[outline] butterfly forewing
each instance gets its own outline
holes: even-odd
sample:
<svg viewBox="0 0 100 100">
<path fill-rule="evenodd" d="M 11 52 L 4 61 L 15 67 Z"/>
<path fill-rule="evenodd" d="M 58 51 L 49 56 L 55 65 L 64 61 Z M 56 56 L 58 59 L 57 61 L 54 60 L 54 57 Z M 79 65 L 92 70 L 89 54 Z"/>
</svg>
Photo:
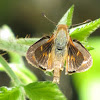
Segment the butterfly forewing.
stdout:
<svg viewBox="0 0 100 100">
<path fill-rule="evenodd" d="M 68 73 L 71 73 L 76 72 L 76 71 L 81 65 L 84 59 L 84 58 L 81 52 L 76 48 L 71 39 L 70 40 L 68 46 Z"/>
<path fill-rule="evenodd" d="M 48 41 L 50 37 L 48 36 L 42 38 L 31 46 L 29 48 L 26 55 L 26 59 L 27 59 L 29 63 L 36 67 L 40 68 L 40 66 L 39 66 L 35 56 L 35 52 L 40 46 L 44 44 Z M 42 67 L 41 69 L 43 69 Z M 45 69 L 44 68 L 44 70 L 45 70 Z"/>
<path fill-rule="evenodd" d="M 53 44 L 54 44 L 53 37 L 53 35 L 48 41 L 36 49 L 34 53 L 36 58 L 37 63 L 38 61 L 39 66 L 41 66 L 43 68 L 47 69 L 48 65 L 48 60 L 50 56 Z"/>
<path fill-rule="evenodd" d="M 79 41 L 75 40 L 71 41 L 73 40 L 70 40 L 68 50 L 68 56 L 67 61 L 68 59 L 67 63 L 68 69 L 67 67 L 67 72 L 70 73 L 81 72 L 85 71 L 92 66 L 92 59 L 90 54 L 85 48 Z"/>
</svg>

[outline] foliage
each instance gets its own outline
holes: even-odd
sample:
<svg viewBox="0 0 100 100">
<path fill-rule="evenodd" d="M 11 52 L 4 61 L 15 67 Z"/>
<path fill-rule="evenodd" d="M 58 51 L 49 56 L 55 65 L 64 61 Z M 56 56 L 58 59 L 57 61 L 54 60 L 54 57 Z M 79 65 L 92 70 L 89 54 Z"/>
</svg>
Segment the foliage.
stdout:
<svg viewBox="0 0 100 100">
<path fill-rule="evenodd" d="M 33 83 L 32 83 L 24 87 L 26 92 L 30 99 L 31 98 L 33 100 L 65 100 L 67 99 L 63 96 L 65 95 L 62 95 L 61 90 L 60 92 L 57 85 L 53 83 L 51 85 L 51 82 L 35 82 Z"/>
<path fill-rule="evenodd" d="M 15 88 L 11 87 L 13 88 L 1 87 L 0 90 L 0 100 L 18 100 L 20 95 L 20 92 L 18 87 L 13 87 Z"/>
<path fill-rule="evenodd" d="M 14 87 L 9 88 L 5 87 L 1 87 L 0 90 L 0 100 L 6 100 L 4 99 L 11 100 L 25 100 L 26 95 L 32 100 L 66 100 L 66 99 L 62 92 L 59 90 L 57 85 L 51 82 L 37 82 L 37 78 L 36 77 L 31 71 L 27 69 L 23 61 L 22 56 L 25 56 L 28 48 L 30 48 L 28 47 L 39 39 L 35 38 L 21 38 L 17 39 L 15 38 L 13 33 L 9 27 L 5 25 L 0 29 L 0 49 L 8 52 L 10 56 L 10 63 L 6 63 L 8 62 L 1 56 L 0 57 L 0 63 L 1 63 L 0 67 L 0 71 L 6 71 L 6 72 L 10 77 L 12 81 L 13 83 L 14 81 Z M 88 45 L 87 38 L 90 34 L 100 26 L 100 19 L 98 19 L 96 20 L 85 24 L 80 26 L 69 29 L 70 36 L 74 39 L 77 39 L 81 41 L 87 49 L 94 49 Z M 73 12 L 74 10 L 74 6 L 72 6 L 65 14 L 61 19 L 58 24 L 66 24 L 70 27 L 72 23 Z"/>
</svg>

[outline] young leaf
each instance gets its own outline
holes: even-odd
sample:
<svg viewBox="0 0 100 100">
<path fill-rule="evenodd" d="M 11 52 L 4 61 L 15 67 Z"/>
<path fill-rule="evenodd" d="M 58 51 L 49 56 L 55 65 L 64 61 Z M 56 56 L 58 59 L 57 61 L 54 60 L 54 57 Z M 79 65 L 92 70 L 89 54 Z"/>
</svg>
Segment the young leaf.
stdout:
<svg viewBox="0 0 100 100">
<path fill-rule="evenodd" d="M 9 29 L 11 28 L 6 25 L 3 25 L 0 29 L 0 38 L 3 38 L 1 39 L 8 41 L 6 40 L 10 40 L 14 39 L 14 35 L 11 29 Z M 5 36 L 5 34 L 6 34 L 6 35 Z"/>
<path fill-rule="evenodd" d="M 96 20 L 91 22 L 77 27 L 70 29 L 69 33 L 72 38 L 75 39 L 76 39 L 80 41 L 85 41 L 89 35 L 93 32 L 99 27 L 100 27 L 100 19 L 98 19 Z"/>
<path fill-rule="evenodd" d="M 33 83 L 32 83 L 28 85 L 27 84 L 24 88 L 26 92 L 26 93 L 31 100 L 66 100 L 65 96 L 64 96 L 60 90 L 58 88 L 56 84 L 49 82 L 35 82 Z"/>
<path fill-rule="evenodd" d="M 0 100 L 19 100 L 20 96 L 20 91 L 18 87 L 10 88 L 5 87 L 1 87 L 0 90 Z"/>
<path fill-rule="evenodd" d="M 72 23 L 73 12 L 74 10 L 74 5 L 72 5 L 69 9 L 64 15 L 59 22 L 58 25 L 60 24 L 64 24 L 70 27 Z"/>
</svg>

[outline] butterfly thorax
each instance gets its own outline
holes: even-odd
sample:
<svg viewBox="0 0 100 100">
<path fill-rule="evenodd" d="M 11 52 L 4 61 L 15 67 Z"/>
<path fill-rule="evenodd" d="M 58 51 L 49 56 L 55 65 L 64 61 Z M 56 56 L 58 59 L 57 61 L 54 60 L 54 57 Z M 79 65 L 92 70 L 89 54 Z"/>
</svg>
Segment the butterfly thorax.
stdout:
<svg viewBox="0 0 100 100">
<path fill-rule="evenodd" d="M 55 69 L 56 67 L 61 69 L 62 67 L 63 69 L 63 65 L 65 58 L 65 56 L 67 52 L 67 37 L 66 32 L 63 28 L 61 29 L 57 32 L 56 37 L 54 41 L 53 52 L 54 52 L 53 55 L 54 63 L 53 61 L 54 64 Z M 60 63 L 59 64 L 59 62 L 60 62 Z"/>
<path fill-rule="evenodd" d="M 63 25 L 59 25 L 57 31 L 55 33 L 54 39 L 55 37 L 54 42 L 54 43 L 56 47 L 56 50 L 59 51 L 63 51 L 63 48 L 64 50 L 66 46 L 68 42 L 68 40 L 69 38 L 67 37 L 69 37 L 68 34 L 67 26 L 65 25 L 61 26 Z"/>
</svg>

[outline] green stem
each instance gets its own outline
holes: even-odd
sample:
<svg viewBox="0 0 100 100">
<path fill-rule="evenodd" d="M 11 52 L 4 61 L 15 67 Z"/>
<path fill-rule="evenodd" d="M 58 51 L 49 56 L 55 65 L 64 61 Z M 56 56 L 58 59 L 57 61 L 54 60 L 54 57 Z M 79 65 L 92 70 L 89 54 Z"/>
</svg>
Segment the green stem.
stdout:
<svg viewBox="0 0 100 100">
<path fill-rule="evenodd" d="M 20 44 L 29 45 L 29 46 L 33 44 L 41 38 L 18 38 L 20 39 L 16 39 L 16 43 Z"/>
<path fill-rule="evenodd" d="M 4 58 L 0 55 L 0 62 L 3 66 L 5 69 L 5 70 L 7 73 L 11 78 L 14 82 L 16 86 L 20 86 L 21 84 L 20 80 L 19 80 L 15 74 L 9 66 Z"/>
</svg>

